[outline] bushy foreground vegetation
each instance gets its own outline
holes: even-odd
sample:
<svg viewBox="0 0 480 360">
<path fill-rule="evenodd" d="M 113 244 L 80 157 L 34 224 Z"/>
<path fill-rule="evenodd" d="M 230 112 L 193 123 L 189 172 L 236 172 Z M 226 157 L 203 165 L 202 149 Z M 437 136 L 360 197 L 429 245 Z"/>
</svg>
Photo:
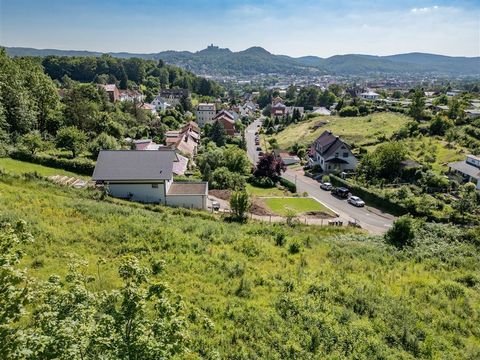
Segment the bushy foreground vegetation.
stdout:
<svg viewBox="0 0 480 360">
<path fill-rule="evenodd" d="M 353 230 L 301 226 L 225 223 L 207 213 L 99 199 L 99 195 L 92 191 L 60 188 L 33 177 L 2 174 L 0 180 L 0 222 L 15 224 L 21 219 L 25 219 L 27 231 L 33 234 L 35 242 L 21 246 L 27 253 L 17 268 L 25 268 L 29 284 L 37 287 L 50 286 L 52 298 L 59 290 L 65 297 L 73 288 L 69 263 L 89 262 L 79 273 L 90 281 L 81 281 L 77 298 L 83 294 L 101 300 L 103 291 L 118 291 L 119 297 L 112 300 L 110 306 L 117 305 L 118 324 L 122 324 L 121 307 L 125 285 L 117 270 L 131 256 L 139 258 L 139 268 L 149 268 L 151 284 L 160 282 L 182 297 L 171 301 L 176 310 L 172 315 L 185 321 L 181 335 L 183 358 L 272 359 L 350 358 L 363 359 L 457 358 L 474 359 L 480 357 L 480 330 L 478 325 L 480 306 L 479 248 L 478 233 L 446 226 L 416 224 L 414 237 L 402 249 Z M 43 322 L 36 322 L 39 315 L 50 319 L 48 336 L 59 337 L 56 352 L 31 353 L 26 345 L 13 357 L 42 359 L 63 358 L 82 359 L 72 351 L 58 356 L 62 346 L 68 345 L 67 323 L 48 307 L 59 310 L 47 297 L 29 297 L 26 307 L 27 312 L 16 323 L 14 318 L 2 317 L 1 331 L 10 331 L 13 325 L 26 332 Z M 96 345 L 79 332 L 76 336 L 78 346 Z M 153 320 L 157 307 L 146 304 L 145 316 Z M 105 338 L 121 334 L 113 326 L 105 330 Z M 62 307 L 66 320 L 74 308 Z M 26 282 L 21 281 L 14 286 L 22 290 Z M 144 282 L 134 292 L 149 288 Z M 163 320 L 167 313 L 162 310 L 158 317 Z M 111 351 L 121 344 L 112 341 Z M 60 323 L 65 331 L 58 332 L 56 328 Z M 124 358 L 132 359 L 136 357 L 122 353 Z M 185 305 L 176 309 L 177 300 Z M 5 347 L 5 337 L 0 341 Z M 49 280 L 42 285 L 37 282 Z"/>
</svg>

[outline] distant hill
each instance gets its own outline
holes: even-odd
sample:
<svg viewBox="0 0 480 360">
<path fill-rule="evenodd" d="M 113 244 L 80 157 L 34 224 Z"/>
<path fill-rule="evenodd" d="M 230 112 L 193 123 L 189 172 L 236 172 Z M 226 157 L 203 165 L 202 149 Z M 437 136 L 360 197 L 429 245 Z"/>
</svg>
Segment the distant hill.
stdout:
<svg viewBox="0 0 480 360">
<path fill-rule="evenodd" d="M 237 52 L 211 45 L 205 49 L 197 52 L 179 51 L 165 51 L 157 53 L 139 54 L 121 52 L 107 53 L 111 56 L 125 58 L 137 57 L 145 59 L 161 59 L 168 63 L 182 67 L 200 75 L 250 76 L 254 75 L 279 73 L 289 75 L 327 74 L 350 75 L 385 74 L 431 74 L 457 76 L 461 75 L 480 76 L 480 57 L 454 57 L 422 53 L 412 53 L 387 56 L 377 56 L 354 54 L 338 55 L 327 58 L 322 58 L 314 56 L 306 56 L 298 58 L 282 55 L 275 55 L 260 47 L 254 47 Z M 41 50 L 30 48 L 11 47 L 6 49 L 11 56 L 46 56 L 50 55 L 67 56 L 101 56 L 101 52 L 46 49 Z"/>
</svg>

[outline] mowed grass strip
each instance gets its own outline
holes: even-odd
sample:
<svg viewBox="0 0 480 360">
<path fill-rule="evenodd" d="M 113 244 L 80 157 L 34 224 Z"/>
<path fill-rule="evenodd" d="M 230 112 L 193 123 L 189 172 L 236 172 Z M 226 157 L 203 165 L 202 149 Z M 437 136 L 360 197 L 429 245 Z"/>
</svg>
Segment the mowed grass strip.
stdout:
<svg viewBox="0 0 480 360">
<path fill-rule="evenodd" d="M 412 119 L 402 114 L 390 113 L 376 113 L 362 117 L 348 117 L 326 116 L 316 117 L 311 119 L 288 127 L 284 130 L 271 137 L 277 139 L 280 148 L 287 149 L 296 143 L 303 145 L 309 145 L 322 133 L 326 130 L 330 130 L 335 134 L 341 137 L 350 144 L 354 143 L 361 145 L 375 142 L 380 137 L 384 136 L 389 137 Z"/>
<path fill-rule="evenodd" d="M 247 184 L 246 189 L 247 193 L 251 196 L 263 197 L 267 197 L 284 196 L 290 194 L 287 190 L 283 190 L 279 188 L 275 187 L 271 188 L 263 188 L 252 186 L 251 184 Z"/>
<path fill-rule="evenodd" d="M 285 216 L 293 212 L 298 215 L 308 212 L 322 212 L 334 216 L 335 214 L 330 210 L 314 199 L 310 198 L 267 198 L 262 200 L 264 200 L 266 205 L 272 212 L 281 216 Z"/>
</svg>

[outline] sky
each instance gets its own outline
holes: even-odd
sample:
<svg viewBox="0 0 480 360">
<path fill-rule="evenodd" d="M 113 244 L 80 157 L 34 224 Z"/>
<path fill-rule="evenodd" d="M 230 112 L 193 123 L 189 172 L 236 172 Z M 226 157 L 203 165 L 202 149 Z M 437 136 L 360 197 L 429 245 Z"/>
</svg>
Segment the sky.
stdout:
<svg viewBox="0 0 480 360">
<path fill-rule="evenodd" d="M 456 56 L 480 56 L 480 0 L 379 0 L 375 1 L 355 0 L 273 0 L 267 1 L 205 0 L 0 0 L 0 45 L 9 46 L 114 52 L 125 51 L 137 53 L 151 53 L 167 50 L 199 51 L 211 43 L 237 52 L 253 46 L 261 46 L 273 53 L 294 56 L 314 55 L 324 57 L 340 54 L 356 53 L 378 55 L 385 55 L 412 52 L 424 52 Z"/>
</svg>

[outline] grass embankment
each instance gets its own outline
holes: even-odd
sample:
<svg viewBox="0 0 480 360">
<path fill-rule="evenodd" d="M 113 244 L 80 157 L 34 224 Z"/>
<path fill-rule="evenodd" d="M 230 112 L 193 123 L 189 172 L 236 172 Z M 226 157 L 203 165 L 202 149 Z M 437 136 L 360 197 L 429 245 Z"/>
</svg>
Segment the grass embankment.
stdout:
<svg viewBox="0 0 480 360">
<path fill-rule="evenodd" d="M 445 234 L 444 228 L 421 233 L 419 247 L 412 251 L 398 252 L 379 240 L 351 230 L 326 227 L 271 225 L 262 223 L 236 224 L 226 223 L 207 213 L 153 206 L 151 211 L 140 205 L 122 202 L 111 203 L 97 200 L 92 190 L 76 190 L 55 186 L 43 181 L 14 179 L 0 174 L 0 220 L 25 219 L 37 242 L 26 248 L 27 255 L 22 264 L 31 276 L 46 279 L 53 274 L 64 275 L 72 259 L 89 261 L 86 271 L 97 279 L 89 285 L 96 290 L 115 288 L 119 284 L 116 268 L 123 255 L 134 254 L 146 265 L 151 261 L 164 260 L 163 271 L 153 279 L 167 282 L 172 290 L 182 296 L 186 303 L 192 352 L 190 358 L 268 359 L 355 358 L 477 358 L 480 353 L 480 331 L 478 327 L 480 308 L 479 252 L 473 245 L 457 241 L 437 240 Z M 96 267 L 100 258 L 107 260 Z"/>
<path fill-rule="evenodd" d="M 267 198 L 263 200 L 269 209 L 274 213 L 278 215 L 285 216 L 292 214 L 298 216 L 307 213 L 322 213 L 327 215 L 334 216 L 335 214 L 330 210 L 317 201 L 311 198 Z"/>
<path fill-rule="evenodd" d="M 279 133 L 267 138 L 276 138 L 281 149 L 287 149 L 297 142 L 300 145 L 309 145 L 322 133 L 326 130 L 330 130 L 336 135 L 340 136 L 346 141 L 351 144 L 362 145 L 371 143 L 384 136 L 388 138 L 411 119 L 404 114 L 386 113 L 376 113 L 362 117 L 352 117 L 322 116 L 313 118 L 288 127 Z"/>
<path fill-rule="evenodd" d="M 73 177 L 84 179 L 89 179 L 89 177 L 70 172 L 60 169 L 52 168 L 40 165 L 22 161 L 16 160 L 9 158 L 0 158 L 0 168 L 10 173 L 17 174 L 22 174 L 35 172 L 40 175 L 48 177 L 48 176 L 57 175 Z"/>
</svg>

